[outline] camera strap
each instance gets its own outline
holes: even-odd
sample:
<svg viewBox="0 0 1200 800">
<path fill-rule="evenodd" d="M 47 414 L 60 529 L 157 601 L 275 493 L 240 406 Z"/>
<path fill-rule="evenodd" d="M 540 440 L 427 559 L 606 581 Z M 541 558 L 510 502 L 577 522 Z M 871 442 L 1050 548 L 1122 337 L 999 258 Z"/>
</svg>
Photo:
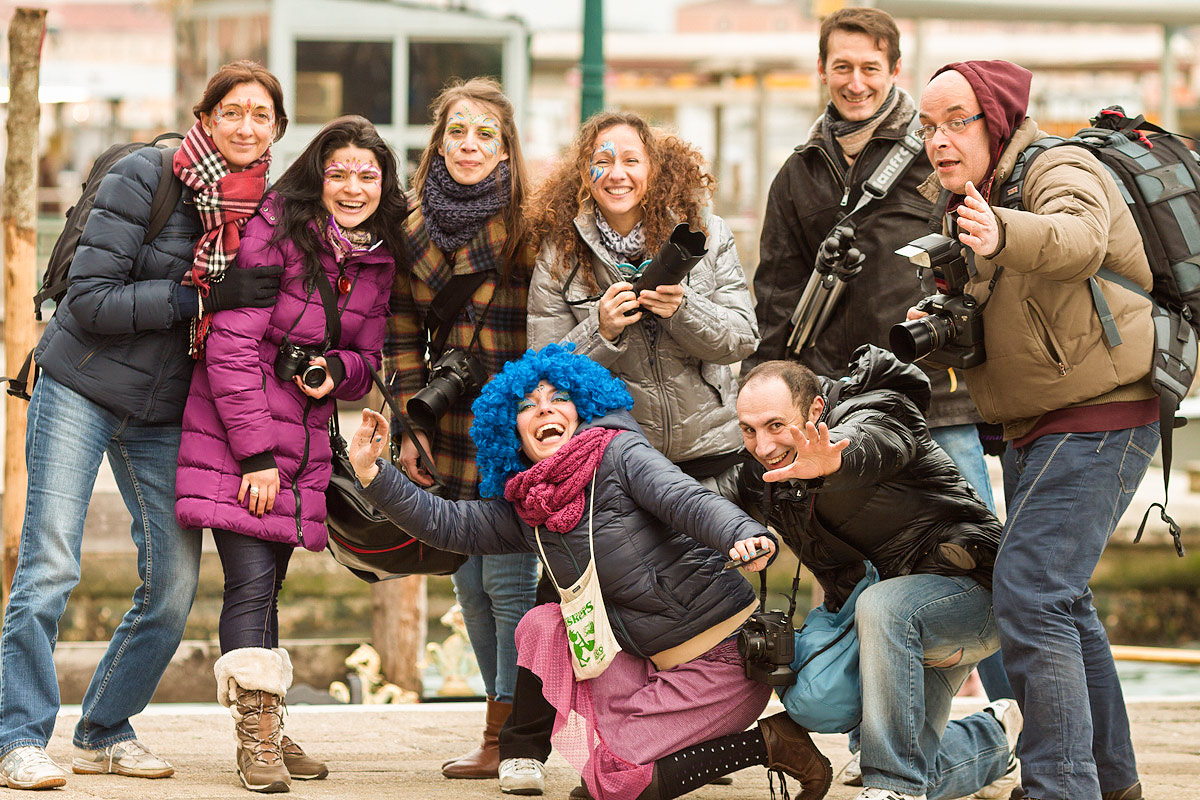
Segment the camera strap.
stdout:
<svg viewBox="0 0 1200 800">
<path fill-rule="evenodd" d="M 437 483 L 444 484 L 445 480 L 435 467 L 433 459 L 420 442 L 406 415 L 403 414 L 379 374 L 364 357 L 364 364 L 370 373 L 373 383 L 380 390 L 396 421 L 400 424 L 416 446 L 420 462 Z M 322 274 L 315 281 L 322 300 L 326 325 L 327 349 L 335 349 L 340 345 L 341 331 L 340 314 L 332 286 L 326 276 Z M 333 419 L 337 420 L 337 407 L 336 398 L 332 398 L 334 403 Z M 335 421 L 333 430 L 340 435 Z"/>
<path fill-rule="evenodd" d="M 454 275 L 432 300 L 424 321 L 424 328 L 427 334 L 429 364 L 434 363 L 443 353 L 446 341 L 456 321 L 477 289 L 486 281 L 488 272 L 484 270 L 463 275 Z M 477 338 L 487 311 L 487 309 L 476 324 L 475 335 L 472 340 L 472 346 Z M 489 300 L 488 311 L 492 304 Z"/>
</svg>

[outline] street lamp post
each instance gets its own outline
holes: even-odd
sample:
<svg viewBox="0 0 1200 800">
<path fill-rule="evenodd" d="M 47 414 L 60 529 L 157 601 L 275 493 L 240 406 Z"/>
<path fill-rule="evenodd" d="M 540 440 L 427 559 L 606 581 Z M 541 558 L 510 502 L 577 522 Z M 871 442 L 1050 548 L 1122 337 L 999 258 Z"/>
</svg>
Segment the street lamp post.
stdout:
<svg viewBox="0 0 1200 800">
<path fill-rule="evenodd" d="M 604 105 L 603 9 L 603 0 L 584 0 L 583 37 L 582 57 L 580 67 L 581 77 L 580 118 L 581 122 L 603 109 Z"/>
</svg>

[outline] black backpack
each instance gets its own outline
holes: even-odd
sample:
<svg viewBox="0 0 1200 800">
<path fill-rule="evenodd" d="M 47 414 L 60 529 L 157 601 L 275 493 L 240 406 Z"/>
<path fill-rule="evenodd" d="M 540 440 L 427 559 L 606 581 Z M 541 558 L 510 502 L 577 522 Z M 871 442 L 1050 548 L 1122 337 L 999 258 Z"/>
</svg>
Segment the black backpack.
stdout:
<svg viewBox="0 0 1200 800">
<path fill-rule="evenodd" d="M 173 171 L 171 164 L 178 147 L 166 147 L 160 143 L 170 139 L 184 139 L 180 133 L 169 132 L 157 136 L 150 142 L 135 142 L 115 144 L 104 151 L 94 162 L 82 186 L 81 194 L 75 204 L 65 212 L 66 223 L 51 252 L 46 269 L 41 279 L 41 288 L 33 298 L 35 319 L 42 321 L 41 305 L 49 299 L 59 304 L 68 289 L 70 268 L 83 231 L 95 201 L 95 197 L 103 178 L 116 163 L 131 153 L 148 146 L 156 147 L 162 159 L 162 169 L 159 182 L 152 198 L 148 227 L 142 244 L 149 243 L 160 233 L 177 205 L 182 193 L 182 184 Z M 29 400 L 29 374 L 32 367 L 32 350 L 27 356 L 18 374 L 13 378 L 0 378 L 0 382 L 8 381 L 8 394 Z"/>
<path fill-rule="evenodd" d="M 1172 453 L 1172 429 L 1187 422 L 1175 414 L 1192 383 L 1197 371 L 1197 329 L 1200 319 L 1200 157 L 1177 136 L 1139 117 L 1129 118 L 1120 106 L 1111 106 L 1091 120 L 1093 127 L 1085 128 L 1068 139 L 1052 136 L 1033 142 L 1019 156 L 1012 175 L 999 192 L 1001 207 L 1022 209 L 1023 182 L 1029 166 L 1044 150 L 1065 145 L 1080 146 L 1095 155 L 1116 181 L 1138 227 L 1153 277 L 1153 290 L 1148 294 L 1141 286 L 1104 268 L 1088 281 L 1107 344 L 1113 348 L 1122 342 L 1097 279 L 1109 280 L 1153 301 L 1154 350 L 1151 378 L 1159 397 L 1165 501 L 1149 506 L 1134 541 L 1140 540 L 1151 510 L 1159 507 L 1161 519 L 1167 524 L 1179 555 L 1184 556 L 1180 527 L 1165 511 Z"/>
</svg>

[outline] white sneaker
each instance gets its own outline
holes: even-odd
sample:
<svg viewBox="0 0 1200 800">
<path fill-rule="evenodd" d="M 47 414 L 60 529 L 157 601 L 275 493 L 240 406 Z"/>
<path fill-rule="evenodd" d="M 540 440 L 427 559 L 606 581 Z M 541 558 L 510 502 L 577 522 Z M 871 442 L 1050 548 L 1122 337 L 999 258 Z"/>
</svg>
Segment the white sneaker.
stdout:
<svg viewBox="0 0 1200 800">
<path fill-rule="evenodd" d="M 501 761 L 499 767 L 499 782 L 502 793 L 521 795 L 542 795 L 545 787 L 545 776 L 543 764 L 535 759 L 525 758 L 510 758 Z"/>
<path fill-rule="evenodd" d="M 862 775 L 860 757 L 860 752 L 854 752 L 850 761 L 840 772 L 840 780 L 843 785 L 852 786 L 862 786 Z"/>
<path fill-rule="evenodd" d="M 115 774 L 132 777 L 151 778 L 162 778 L 171 776 L 174 772 L 174 767 L 168 762 L 152 753 L 137 740 L 133 739 L 110 745 L 104 748 L 91 750 L 75 747 L 75 756 L 72 762 L 72 771 L 79 774 Z"/>
<path fill-rule="evenodd" d="M 45 789 L 59 787 L 66 785 L 67 772 L 50 758 L 43 747 L 28 745 L 15 748 L 7 753 L 0 762 L 0 777 L 10 789 Z"/>
<path fill-rule="evenodd" d="M 1008 767 L 1002 776 L 976 792 L 974 796 L 980 800 L 1006 800 L 1010 795 L 1013 788 L 1020 785 L 1020 765 L 1016 755 L 1017 742 L 1023 726 L 1023 716 L 1017 702 L 1012 699 L 1000 699 L 987 706 L 982 710 L 994 717 L 1000 724 L 1005 734 L 1009 749 Z"/>
<path fill-rule="evenodd" d="M 855 800 L 926 800 L 926 794 L 916 795 L 905 794 L 892 790 L 874 787 L 867 787 L 862 790 Z"/>
</svg>

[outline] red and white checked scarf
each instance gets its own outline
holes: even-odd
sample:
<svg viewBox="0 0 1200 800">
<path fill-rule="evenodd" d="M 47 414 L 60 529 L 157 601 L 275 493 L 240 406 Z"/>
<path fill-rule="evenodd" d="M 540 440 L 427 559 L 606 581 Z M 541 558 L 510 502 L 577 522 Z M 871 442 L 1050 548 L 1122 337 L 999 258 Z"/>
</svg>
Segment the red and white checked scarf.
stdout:
<svg viewBox="0 0 1200 800">
<path fill-rule="evenodd" d="M 240 172 L 231 172 L 228 163 L 198 120 L 188 132 L 174 158 L 173 170 L 183 183 L 195 191 L 195 206 L 199 214 L 203 231 L 196 245 L 190 282 L 196 286 L 202 297 L 207 296 L 210 285 L 220 281 L 236 255 L 242 231 L 250 217 L 255 213 L 266 190 L 267 174 L 271 161 L 270 149 Z M 200 319 L 193 324 L 191 354 L 196 358 L 202 357 L 204 339 L 211 323 L 211 313 L 202 313 Z"/>
</svg>

